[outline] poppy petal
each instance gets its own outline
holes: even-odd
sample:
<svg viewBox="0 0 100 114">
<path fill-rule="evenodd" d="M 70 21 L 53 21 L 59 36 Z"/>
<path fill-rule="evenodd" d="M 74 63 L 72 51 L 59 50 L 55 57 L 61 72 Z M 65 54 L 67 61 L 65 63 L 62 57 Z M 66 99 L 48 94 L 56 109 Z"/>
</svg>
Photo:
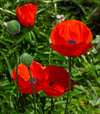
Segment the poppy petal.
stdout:
<svg viewBox="0 0 100 114">
<path fill-rule="evenodd" d="M 46 66 L 46 67 L 44 71 L 45 77 L 44 84 L 43 82 L 44 85 L 42 89 L 43 89 L 44 93 L 52 97 L 55 97 L 63 95 L 63 93 L 65 93 L 68 89 L 69 80 L 69 76 L 68 72 L 64 69 L 54 65 L 50 65 Z M 73 87 L 73 85 L 75 84 L 71 83 L 71 87 Z"/>
<path fill-rule="evenodd" d="M 27 66 L 23 65 L 25 64 L 21 64 L 19 65 L 18 66 L 18 86 L 20 90 L 19 91 L 23 92 L 25 94 L 32 94 L 33 93 L 32 84 L 31 84 L 29 72 Z M 42 83 L 44 79 L 44 73 L 43 68 L 40 63 L 33 61 L 32 66 L 31 64 L 30 69 L 32 76 L 32 77 L 34 81 L 33 82 L 35 93 L 36 93 L 42 89 Z M 16 68 L 12 73 L 12 77 L 16 82 Z"/>
<path fill-rule="evenodd" d="M 53 44 L 58 45 L 62 45 L 62 42 L 65 38 L 65 41 L 72 40 L 76 41 L 78 43 L 84 42 L 85 43 L 89 43 L 92 39 L 92 34 L 88 27 L 82 22 L 77 20 L 69 20 L 61 22 L 56 25 L 55 26 L 52 31 L 51 34 L 50 38 Z"/>
<path fill-rule="evenodd" d="M 36 12 L 37 10 L 37 6 L 33 4 L 29 3 L 28 4 L 22 5 L 21 8 L 17 7 L 16 8 L 17 16 L 20 23 L 25 26 L 29 27 L 29 25 L 33 26 L 35 19 Z"/>
<path fill-rule="evenodd" d="M 18 84 L 19 88 L 24 89 L 28 88 L 32 85 L 30 83 L 26 81 L 18 75 Z M 12 77 L 15 81 L 16 83 L 16 71 L 15 69 L 12 73 Z"/>
<path fill-rule="evenodd" d="M 68 46 L 62 45 L 50 45 L 51 48 L 60 54 L 66 56 L 70 57 L 79 56 L 87 52 L 94 44 L 89 44 L 79 43 L 81 44 L 76 44 Z"/>
</svg>

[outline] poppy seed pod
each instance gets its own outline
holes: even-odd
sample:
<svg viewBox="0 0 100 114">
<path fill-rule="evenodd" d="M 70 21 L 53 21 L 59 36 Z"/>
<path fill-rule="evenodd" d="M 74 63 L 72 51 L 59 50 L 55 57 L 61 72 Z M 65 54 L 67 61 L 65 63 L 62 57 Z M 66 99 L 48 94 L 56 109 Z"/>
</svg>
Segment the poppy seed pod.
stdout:
<svg viewBox="0 0 100 114">
<path fill-rule="evenodd" d="M 21 28 L 20 23 L 16 20 L 11 20 L 13 21 L 5 22 L 4 21 L 4 25 L 7 29 L 9 33 L 14 34 L 19 33 Z"/>
<path fill-rule="evenodd" d="M 33 60 L 32 56 L 27 53 L 23 53 L 21 56 L 21 61 L 24 65 L 28 66 L 28 67 L 32 64 Z"/>
</svg>

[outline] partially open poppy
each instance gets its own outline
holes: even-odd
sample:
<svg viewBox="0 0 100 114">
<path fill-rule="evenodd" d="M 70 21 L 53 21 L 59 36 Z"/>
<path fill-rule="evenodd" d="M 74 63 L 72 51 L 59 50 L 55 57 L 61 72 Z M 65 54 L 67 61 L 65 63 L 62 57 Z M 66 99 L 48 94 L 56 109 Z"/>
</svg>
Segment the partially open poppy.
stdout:
<svg viewBox="0 0 100 114">
<path fill-rule="evenodd" d="M 68 92 L 69 77 L 68 71 L 67 73 L 66 70 L 57 66 L 53 65 L 49 65 L 47 66 L 46 66 L 44 70 L 45 78 L 44 82 L 43 85 L 44 83 L 43 89 L 44 93 L 48 95 L 49 96 L 53 97 L 57 97 L 63 95 L 63 92 L 64 94 L 67 90 Z M 75 82 L 71 82 L 71 89 L 75 84 Z"/>
<path fill-rule="evenodd" d="M 65 56 L 71 57 L 78 56 L 82 55 L 83 54 L 89 50 L 94 44 L 89 44 L 89 43 L 92 39 L 92 34 L 88 27 L 83 23 L 81 21 L 75 20 L 68 20 L 61 22 L 56 25 L 55 26 L 52 31 L 51 34 L 50 39 L 54 45 L 50 45 L 50 47 L 59 53 Z"/>
<path fill-rule="evenodd" d="M 25 94 L 32 94 L 33 92 L 32 86 L 29 73 L 28 68 L 28 67 L 21 63 L 22 64 L 18 65 L 18 87 L 20 88 L 19 92 L 20 91 Z M 30 69 L 32 76 L 33 82 L 35 93 L 41 90 L 42 88 L 42 86 L 43 82 L 42 84 L 44 77 L 43 72 L 43 68 L 40 63 L 33 61 L 32 66 L 31 64 Z M 16 82 L 16 68 L 12 73 L 12 77 Z"/>
<path fill-rule="evenodd" d="M 20 8 L 18 7 L 16 8 L 17 14 L 18 19 L 21 24 L 25 26 L 29 27 L 29 25 L 33 26 L 34 25 L 35 17 L 37 9 L 37 6 L 33 4 L 29 3 L 24 5 Z"/>
</svg>

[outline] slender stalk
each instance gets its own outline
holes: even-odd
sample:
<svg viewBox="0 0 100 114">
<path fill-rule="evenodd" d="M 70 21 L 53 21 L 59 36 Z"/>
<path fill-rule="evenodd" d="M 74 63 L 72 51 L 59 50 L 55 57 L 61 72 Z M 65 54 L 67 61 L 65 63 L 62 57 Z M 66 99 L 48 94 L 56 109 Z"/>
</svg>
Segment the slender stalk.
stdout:
<svg viewBox="0 0 100 114">
<path fill-rule="evenodd" d="M 55 2 L 54 6 L 55 10 L 55 24 L 57 24 L 57 16 L 56 18 L 57 14 L 57 4 Z"/>
<path fill-rule="evenodd" d="M 49 65 L 51 65 L 51 55 L 52 49 L 50 47 L 49 58 Z"/>
<path fill-rule="evenodd" d="M 54 101 L 52 96 L 51 98 L 51 114 L 53 114 L 54 110 Z M 57 17 L 56 19 L 57 11 L 57 4 L 55 2 L 54 6 L 55 16 L 55 22 L 57 25 Z M 52 49 L 50 47 L 49 60 L 49 65 L 51 65 L 51 53 Z M 53 0 L 52 1 L 53 3 Z"/>
<path fill-rule="evenodd" d="M 54 110 L 54 104 L 53 97 L 51 97 L 51 114 L 53 114 Z M 51 65 L 51 53 L 52 49 L 50 47 L 49 58 L 49 65 Z"/>
<path fill-rule="evenodd" d="M 34 114 L 36 114 L 36 103 L 35 105 L 36 100 L 35 95 L 33 83 L 31 72 L 29 66 L 28 68 L 29 72 L 31 81 L 33 91 L 33 95 L 34 99 L 33 98 L 34 106 Z"/>
<path fill-rule="evenodd" d="M 37 4 L 37 0 L 34 0 L 34 3 Z M 31 0 L 31 1 L 32 1 L 33 0 Z"/>
<path fill-rule="evenodd" d="M 63 114 L 67 114 L 68 105 L 69 101 L 69 96 L 71 83 L 71 57 L 69 57 L 69 82 L 67 95 L 66 102 L 65 113 Z"/>
<path fill-rule="evenodd" d="M 53 114 L 54 110 L 54 101 L 52 96 L 51 98 L 51 114 Z"/>
<path fill-rule="evenodd" d="M 15 42 L 16 52 L 15 50 L 16 54 L 16 102 L 18 102 L 18 54 L 17 43 L 17 39 L 15 37 Z"/>
</svg>

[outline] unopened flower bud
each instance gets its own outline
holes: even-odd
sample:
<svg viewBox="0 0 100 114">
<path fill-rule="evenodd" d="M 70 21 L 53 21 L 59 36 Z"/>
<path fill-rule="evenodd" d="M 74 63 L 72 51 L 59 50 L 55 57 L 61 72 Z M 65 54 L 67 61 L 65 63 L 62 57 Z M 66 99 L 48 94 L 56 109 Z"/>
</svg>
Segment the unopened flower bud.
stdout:
<svg viewBox="0 0 100 114">
<path fill-rule="evenodd" d="M 9 33 L 14 34 L 19 33 L 21 28 L 20 23 L 16 20 L 11 20 L 13 21 L 4 22 L 4 25 L 7 29 Z"/>
<path fill-rule="evenodd" d="M 28 66 L 28 67 L 32 64 L 33 60 L 32 56 L 27 53 L 23 53 L 21 56 L 21 61 L 24 65 Z"/>
</svg>

